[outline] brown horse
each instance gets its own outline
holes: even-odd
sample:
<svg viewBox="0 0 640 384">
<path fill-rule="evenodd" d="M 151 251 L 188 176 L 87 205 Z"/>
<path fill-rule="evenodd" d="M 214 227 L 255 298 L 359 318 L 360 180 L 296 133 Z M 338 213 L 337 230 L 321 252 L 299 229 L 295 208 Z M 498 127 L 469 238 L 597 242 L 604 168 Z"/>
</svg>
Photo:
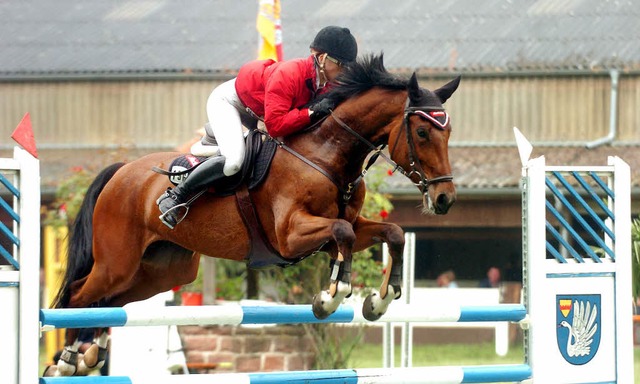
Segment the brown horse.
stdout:
<svg viewBox="0 0 640 384">
<path fill-rule="evenodd" d="M 366 159 L 372 151 L 384 157 L 415 183 L 423 194 L 423 211 L 444 215 L 456 199 L 448 155 L 448 142 L 451 130 L 448 116 L 442 105 L 457 89 L 459 77 L 434 92 L 419 87 L 415 74 L 409 79 L 390 74 L 383 66 L 382 56 L 370 55 L 345 69 L 334 88 L 325 97 L 333 98 L 338 106 L 321 124 L 284 139 L 275 154 L 266 180 L 250 191 L 250 195 L 268 246 L 277 252 L 283 262 L 298 260 L 322 248 L 332 259 L 330 287 L 313 298 L 313 311 L 317 318 L 328 317 L 351 291 L 350 277 L 352 253 L 369 247 L 378 242 L 387 242 L 391 257 L 379 291 L 367 297 L 363 306 L 364 317 L 374 321 L 383 314 L 392 300 L 400 296 L 402 258 L 404 243 L 403 230 L 395 224 L 368 220 L 360 215 L 365 193 L 363 178 Z M 68 268 L 55 305 L 59 308 L 100 306 L 122 306 L 193 281 L 198 270 L 200 254 L 240 261 L 246 260 L 251 251 L 251 231 L 245 225 L 235 196 L 214 196 L 206 193 L 194 202 L 188 215 L 172 230 L 161 223 L 155 199 L 170 185 L 168 178 L 152 171 L 153 167 L 167 168 L 179 153 L 155 153 L 126 164 L 115 164 L 102 171 L 90 187 L 70 236 Z M 67 346 L 57 367 L 57 376 L 81 373 L 78 353 L 77 329 L 67 331 Z M 103 358 L 95 358 L 93 353 L 86 352 L 84 363 L 90 368 Z M 102 350 L 106 347 L 106 339 L 103 335 L 96 339 Z M 387 144 L 390 156 L 380 152 Z"/>
</svg>

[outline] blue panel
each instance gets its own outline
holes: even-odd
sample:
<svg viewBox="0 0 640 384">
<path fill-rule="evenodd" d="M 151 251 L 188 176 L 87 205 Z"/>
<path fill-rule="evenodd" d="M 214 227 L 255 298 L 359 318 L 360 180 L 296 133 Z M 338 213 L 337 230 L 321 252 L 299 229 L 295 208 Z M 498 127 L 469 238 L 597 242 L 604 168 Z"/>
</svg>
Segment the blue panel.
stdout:
<svg viewBox="0 0 640 384">
<path fill-rule="evenodd" d="M 552 213 L 553 215 L 561 224 L 571 235 L 587 254 L 596 262 L 602 262 L 600 259 L 591 248 L 584 240 L 562 216 L 551 204 L 549 201 L 545 201 L 546 207 L 548 212 Z"/>
<path fill-rule="evenodd" d="M 586 222 L 570 203 L 558 189 L 551 182 L 547 177 L 546 180 L 546 184 L 553 193 L 562 203 L 567 209 L 578 223 L 583 227 L 583 229 L 589 233 L 594 241 L 613 259 L 615 260 L 615 255 L 611 249 L 606 245 L 600 237 Z"/>
<path fill-rule="evenodd" d="M 486 366 L 468 367 L 462 367 L 462 369 L 464 374 L 462 383 L 478 383 L 501 382 L 520 382 L 532 377 L 532 371 L 529 365 L 521 364 L 523 365 Z"/>
<path fill-rule="evenodd" d="M 524 306 L 520 304 L 500 304 L 502 305 L 490 306 L 461 306 L 461 314 L 458 322 L 492 321 L 511 321 L 516 322 L 525 318 L 526 314 L 526 310 Z"/>
<path fill-rule="evenodd" d="M 5 200 L 0 198 L 0 207 L 2 207 L 9 215 L 15 221 L 19 223 L 20 223 L 20 218 L 19 216 L 13 209 Z"/>
<path fill-rule="evenodd" d="M 43 377 L 39 379 L 39 384 L 133 384 L 130 378 L 125 376 L 73 376 L 71 377 Z"/>
<path fill-rule="evenodd" d="M 554 171 L 553 173 L 556 178 L 567 190 L 580 204 L 594 221 L 600 229 L 606 233 L 614 242 L 615 240 L 615 235 L 611 230 L 599 216 L 591 207 L 564 178 L 559 172 Z M 596 200 L 602 204 L 602 202 L 596 194 Z"/>
<path fill-rule="evenodd" d="M 12 194 L 18 198 L 20 198 L 20 192 L 5 176 L 0 173 L 0 183 L 2 183 Z"/>
<path fill-rule="evenodd" d="M 554 248 L 550 242 L 546 241 L 546 249 L 559 263 L 566 264 L 567 262 L 565 258 Z"/>
<path fill-rule="evenodd" d="M 260 373 L 249 374 L 251 384 L 307 384 L 311 383 L 316 384 L 358 384 L 357 371 L 350 369 L 342 369 L 340 370 L 298 371 L 270 373 L 258 374 Z"/>
<path fill-rule="evenodd" d="M 592 178 L 602 189 L 607 195 L 613 199 L 615 199 L 615 195 L 614 191 L 611 190 L 605 182 L 601 180 L 595 172 L 589 172 L 589 174 Z"/>
<path fill-rule="evenodd" d="M 2 232 L 11 242 L 17 246 L 20 246 L 20 239 L 14 235 L 13 231 L 7 227 L 4 223 L 0 222 L 0 232 Z"/>
<path fill-rule="evenodd" d="M 330 315 L 327 319 L 321 320 L 317 319 L 313 314 L 311 305 L 285 305 L 281 306 L 242 306 L 244 314 L 241 324 L 285 324 L 308 323 L 348 323 L 352 321 L 354 316 L 353 307 L 340 305 L 334 314 Z"/>
<path fill-rule="evenodd" d="M 576 172 L 572 171 L 571 173 L 574 177 L 580 184 L 583 188 L 591 197 L 601 208 L 607 215 L 607 216 L 613 220 L 615 220 L 614 213 L 610 211 L 609 207 L 604 203 L 602 198 L 596 194 L 593 190 L 583 178 Z"/>
<path fill-rule="evenodd" d="M 0 256 L 1 256 L 8 262 L 17 270 L 20 270 L 20 266 L 17 260 L 2 246 L 0 246 Z"/>
<path fill-rule="evenodd" d="M 40 309 L 40 320 L 43 325 L 55 326 L 57 328 L 96 328 L 118 326 L 124 326 L 127 321 L 127 315 L 125 310 L 121 308 L 76 308 L 72 309 Z"/>
<path fill-rule="evenodd" d="M 561 245 L 570 252 L 575 259 L 580 263 L 584 263 L 583 258 L 579 254 L 557 231 L 547 220 L 546 224 L 546 228 Z M 555 258 L 563 263 L 566 263 L 566 260 L 558 253 L 553 255 Z M 547 240 L 547 249 L 550 250 L 551 245 Z"/>
</svg>

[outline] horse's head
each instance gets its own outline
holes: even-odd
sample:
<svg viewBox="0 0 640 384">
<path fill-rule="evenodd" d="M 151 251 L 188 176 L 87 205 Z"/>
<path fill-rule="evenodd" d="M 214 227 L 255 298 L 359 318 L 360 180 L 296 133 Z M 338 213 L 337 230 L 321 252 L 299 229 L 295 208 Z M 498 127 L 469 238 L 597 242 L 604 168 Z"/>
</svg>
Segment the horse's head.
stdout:
<svg viewBox="0 0 640 384">
<path fill-rule="evenodd" d="M 456 193 L 448 155 L 448 143 L 451 131 L 450 119 L 442 104 L 456 91 L 460 80 L 460 76 L 437 90 L 432 91 L 419 87 L 415 72 L 409 81 L 408 94 L 408 103 L 405 109 L 404 122 L 396 137 L 395 143 L 391 143 L 391 154 L 395 161 L 404 168 L 408 176 L 420 190 L 423 195 L 423 213 L 446 214 L 456 198 Z"/>
</svg>

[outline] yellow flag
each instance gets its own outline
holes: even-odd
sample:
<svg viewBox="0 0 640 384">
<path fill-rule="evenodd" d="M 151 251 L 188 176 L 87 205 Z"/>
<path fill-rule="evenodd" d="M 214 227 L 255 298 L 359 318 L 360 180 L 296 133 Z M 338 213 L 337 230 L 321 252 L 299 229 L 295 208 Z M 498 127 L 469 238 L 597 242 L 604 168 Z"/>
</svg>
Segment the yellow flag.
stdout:
<svg viewBox="0 0 640 384">
<path fill-rule="evenodd" d="M 258 59 L 272 59 L 278 61 L 283 60 L 282 39 L 282 33 L 280 17 L 280 0 L 259 0 L 259 8 L 256 25 L 257 30 L 260 36 L 260 45 L 258 55 Z"/>
</svg>

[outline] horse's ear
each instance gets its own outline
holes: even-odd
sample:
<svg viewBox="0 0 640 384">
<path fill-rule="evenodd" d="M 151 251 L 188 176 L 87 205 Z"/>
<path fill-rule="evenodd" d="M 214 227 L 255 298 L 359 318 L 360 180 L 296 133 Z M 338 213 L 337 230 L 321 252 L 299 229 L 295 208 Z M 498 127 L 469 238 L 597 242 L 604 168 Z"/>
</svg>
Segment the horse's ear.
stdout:
<svg viewBox="0 0 640 384">
<path fill-rule="evenodd" d="M 421 90 L 419 86 L 416 73 L 414 72 L 411 77 L 409 81 L 409 88 L 408 86 L 410 100 L 419 100 L 422 95 Z"/>
<path fill-rule="evenodd" d="M 451 95 L 455 92 L 459 85 L 462 76 L 458 76 L 453 80 L 433 92 L 438 96 L 438 97 L 443 104 L 449 99 Z"/>
</svg>

